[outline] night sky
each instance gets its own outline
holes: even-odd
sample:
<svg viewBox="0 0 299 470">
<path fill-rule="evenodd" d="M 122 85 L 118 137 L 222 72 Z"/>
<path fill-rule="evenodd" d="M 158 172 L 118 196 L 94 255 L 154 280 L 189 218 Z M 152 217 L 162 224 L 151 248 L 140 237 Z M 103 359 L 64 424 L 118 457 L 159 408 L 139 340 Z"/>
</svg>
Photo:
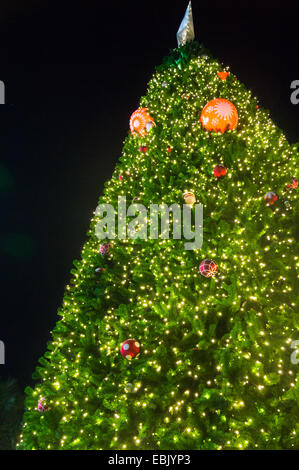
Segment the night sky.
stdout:
<svg viewBox="0 0 299 470">
<path fill-rule="evenodd" d="M 6 366 L 0 365 L 0 377 L 16 377 L 22 387 L 32 383 L 31 375 L 50 338 L 50 331 L 55 325 L 65 286 L 69 280 L 73 260 L 79 258 L 91 217 L 106 180 L 110 178 L 121 151 L 131 113 L 136 109 L 154 69 L 176 44 L 176 33 L 187 6 L 188 0 L 114 1 L 66 1 L 2 0 L 0 8 L 0 78 L 6 86 L 6 105 L 0 105 L 0 179 L 1 225 L 0 239 L 1 283 L 0 338 L 6 345 Z M 282 7 L 269 0 L 244 4 L 240 1 L 214 1 L 192 0 L 195 36 L 257 96 L 261 106 L 269 109 L 273 120 L 282 129 L 291 143 L 299 141 L 299 107 L 290 103 L 290 83 L 299 78 L 299 42 L 298 25 L 299 5 L 284 1 Z"/>
</svg>

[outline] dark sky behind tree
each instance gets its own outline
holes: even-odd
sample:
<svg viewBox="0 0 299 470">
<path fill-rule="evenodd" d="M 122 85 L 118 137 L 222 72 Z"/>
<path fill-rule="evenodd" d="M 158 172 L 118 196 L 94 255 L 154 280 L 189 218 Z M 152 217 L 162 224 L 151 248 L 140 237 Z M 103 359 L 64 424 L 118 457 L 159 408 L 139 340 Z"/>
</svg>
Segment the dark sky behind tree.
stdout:
<svg viewBox="0 0 299 470">
<path fill-rule="evenodd" d="M 6 85 L 6 104 L 0 106 L 0 192 L 2 225 L 0 234 L 1 288 L 0 339 L 6 344 L 6 366 L 0 366 L 0 377 L 15 376 L 22 386 L 31 383 L 31 375 L 50 338 L 50 331 L 55 325 L 65 286 L 69 280 L 73 260 L 79 257 L 92 214 L 105 181 L 110 178 L 127 134 L 130 114 L 136 109 L 154 69 L 176 44 L 176 33 L 188 2 L 167 0 L 146 2 L 58 1 L 1 1 L 0 12 L 0 78 Z M 286 1 L 283 7 L 267 0 L 262 2 L 211 2 L 192 0 L 196 37 L 253 92 L 291 143 L 299 141 L 298 119 L 299 107 L 290 103 L 290 83 L 299 79 L 299 42 L 297 22 L 299 7 Z"/>
</svg>

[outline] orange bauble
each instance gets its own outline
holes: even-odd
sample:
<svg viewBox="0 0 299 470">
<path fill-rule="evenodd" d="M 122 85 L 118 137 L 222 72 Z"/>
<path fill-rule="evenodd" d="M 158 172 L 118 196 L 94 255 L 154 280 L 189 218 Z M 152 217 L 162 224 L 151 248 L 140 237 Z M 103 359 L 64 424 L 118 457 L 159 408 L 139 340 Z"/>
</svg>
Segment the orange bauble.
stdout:
<svg viewBox="0 0 299 470">
<path fill-rule="evenodd" d="M 201 113 L 200 119 L 203 126 L 206 130 L 224 133 L 227 128 L 231 130 L 235 129 L 237 125 L 238 121 L 238 114 L 236 109 L 234 105 L 229 101 L 220 97 L 219 99 L 215 99 L 206 104 Z"/>
<path fill-rule="evenodd" d="M 224 81 L 226 80 L 226 78 L 231 74 L 225 71 L 220 71 L 222 72 L 218 72 L 217 74 L 220 79 Z"/>
<path fill-rule="evenodd" d="M 130 130 L 135 136 L 138 132 L 141 136 L 145 136 L 147 132 L 147 126 L 150 124 L 154 125 L 153 119 L 149 114 L 147 108 L 139 108 L 131 115 L 130 122 Z"/>
</svg>

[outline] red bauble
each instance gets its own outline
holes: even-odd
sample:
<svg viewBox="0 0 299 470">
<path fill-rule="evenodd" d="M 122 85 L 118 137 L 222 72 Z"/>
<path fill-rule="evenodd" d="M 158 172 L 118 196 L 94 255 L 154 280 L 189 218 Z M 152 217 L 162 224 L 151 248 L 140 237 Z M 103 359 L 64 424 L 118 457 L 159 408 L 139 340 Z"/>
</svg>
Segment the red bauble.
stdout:
<svg viewBox="0 0 299 470">
<path fill-rule="evenodd" d="M 210 259 L 206 259 L 202 261 L 200 265 L 200 272 L 203 276 L 208 277 L 212 277 L 216 275 L 218 267 L 216 263 L 212 260 Z"/>
<path fill-rule="evenodd" d="M 171 151 L 171 147 L 169 145 L 167 148 L 168 153 L 172 152 Z"/>
<path fill-rule="evenodd" d="M 225 176 L 227 172 L 227 170 L 225 166 L 223 165 L 217 165 L 214 169 L 214 176 L 217 178 L 221 178 Z"/>
<path fill-rule="evenodd" d="M 120 350 L 122 356 L 128 360 L 130 360 L 138 355 L 140 351 L 140 343 L 134 339 L 128 339 L 122 343 Z"/>
<path fill-rule="evenodd" d="M 119 176 L 119 181 L 122 181 L 123 177 L 120 173 Z"/>
<path fill-rule="evenodd" d="M 139 150 L 141 152 L 145 153 L 148 149 L 148 147 L 144 145 L 140 147 Z"/>
<path fill-rule="evenodd" d="M 298 180 L 297 178 L 293 178 L 291 182 L 291 183 L 286 185 L 286 190 L 292 189 L 296 189 L 298 186 Z"/>
<path fill-rule="evenodd" d="M 292 183 L 291 182 L 292 185 L 293 190 L 294 189 L 298 187 L 298 179 L 297 178 L 293 178 Z"/>
<path fill-rule="evenodd" d="M 222 98 L 212 100 L 206 104 L 201 113 L 200 119 L 203 126 L 206 130 L 224 133 L 228 129 L 233 130 L 236 128 L 238 121 L 238 114 L 236 109 L 234 105 L 229 101 Z"/>
<path fill-rule="evenodd" d="M 266 202 L 272 205 L 277 201 L 278 197 L 276 193 L 272 191 L 268 191 L 270 192 L 267 192 L 264 198 Z"/>
</svg>

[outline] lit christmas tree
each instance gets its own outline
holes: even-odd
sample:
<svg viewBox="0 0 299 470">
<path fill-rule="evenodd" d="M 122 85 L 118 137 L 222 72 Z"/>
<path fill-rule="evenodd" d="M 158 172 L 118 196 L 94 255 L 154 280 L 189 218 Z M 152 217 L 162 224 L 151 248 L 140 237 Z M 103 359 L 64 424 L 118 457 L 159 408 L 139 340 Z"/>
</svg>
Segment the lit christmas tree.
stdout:
<svg viewBox="0 0 299 470">
<path fill-rule="evenodd" d="M 299 449 L 299 399 L 298 366 L 292 347 L 299 327 L 298 304 L 298 224 L 299 208 L 296 176 L 298 148 L 288 144 L 283 134 L 241 82 L 194 40 L 191 6 L 189 6 L 178 34 L 179 45 L 156 71 L 149 83 L 147 95 L 140 100 L 140 108 L 127 120 L 131 130 L 125 141 L 121 158 L 98 204 L 109 204 L 117 209 L 120 196 L 126 197 L 126 201 L 148 207 L 152 204 L 185 204 L 194 221 L 197 202 L 203 204 L 203 242 L 201 248 L 185 249 L 185 239 L 175 238 L 173 228 L 168 238 L 146 238 L 136 235 L 99 240 L 97 229 L 102 217 L 96 211 L 80 261 L 75 262 L 71 282 L 67 287 L 51 342 L 34 375 L 38 382 L 34 389 L 28 388 L 24 423 L 18 449 Z"/>
</svg>

